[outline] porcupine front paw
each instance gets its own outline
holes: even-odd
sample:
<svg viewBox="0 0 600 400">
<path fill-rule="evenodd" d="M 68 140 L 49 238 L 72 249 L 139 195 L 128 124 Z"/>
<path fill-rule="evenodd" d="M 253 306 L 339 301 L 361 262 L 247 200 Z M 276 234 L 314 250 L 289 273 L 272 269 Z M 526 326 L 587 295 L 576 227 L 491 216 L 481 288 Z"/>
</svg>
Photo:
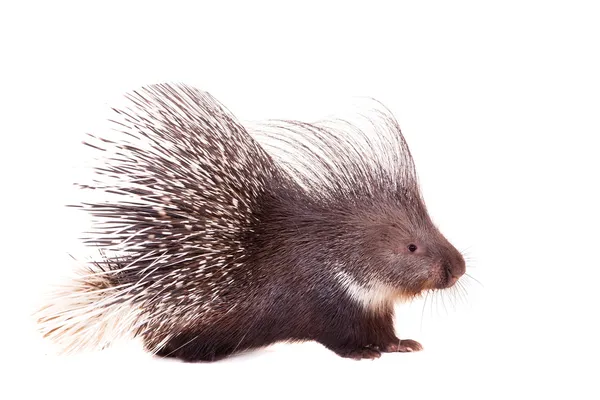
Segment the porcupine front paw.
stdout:
<svg viewBox="0 0 600 400">
<path fill-rule="evenodd" d="M 384 346 L 380 347 L 381 352 L 412 352 L 421 351 L 424 347 L 418 342 L 413 340 L 407 339 L 405 340 L 398 340 L 395 342 L 390 343 Z"/>
</svg>

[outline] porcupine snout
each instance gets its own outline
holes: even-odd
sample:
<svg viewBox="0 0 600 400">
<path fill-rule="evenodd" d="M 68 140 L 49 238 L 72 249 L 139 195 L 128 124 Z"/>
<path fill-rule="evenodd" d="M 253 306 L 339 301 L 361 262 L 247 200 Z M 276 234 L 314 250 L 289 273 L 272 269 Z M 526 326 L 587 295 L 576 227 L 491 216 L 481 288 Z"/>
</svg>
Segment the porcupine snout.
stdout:
<svg viewBox="0 0 600 400">
<path fill-rule="evenodd" d="M 444 287 L 448 288 L 454 285 L 458 280 L 466 271 L 466 267 L 464 259 L 460 253 L 456 252 L 456 254 L 452 254 L 452 256 L 447 258 L 443 263 L 442 266 L 445 276 L 446 283 Z"/>
</svg>

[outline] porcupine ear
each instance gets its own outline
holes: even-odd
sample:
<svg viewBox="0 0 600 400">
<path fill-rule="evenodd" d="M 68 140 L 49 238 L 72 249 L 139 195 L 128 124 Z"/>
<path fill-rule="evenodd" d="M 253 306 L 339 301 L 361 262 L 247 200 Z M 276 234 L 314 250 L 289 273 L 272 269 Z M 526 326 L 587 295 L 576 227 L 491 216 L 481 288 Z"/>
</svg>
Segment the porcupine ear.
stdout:
<svg viewBox="0 0 600 400">
<path fill-rule="evenodd" d="M 401 197 L 420 198 L 418 183 L 413 159 L 398 123 L 390 111 L 381 103 L 373 99 L 368 99 L 357 105 L 354 111 L 347 116 L 339 116 L 310 123 L 285 120 L 271 120 L 261 123 L 244 124 L 248 131 L 283 169 L 299 184 L 316 195 L 337 198 L 341 195 L 347 198 L 366 197 L 388 193 Z"/>
</svg>

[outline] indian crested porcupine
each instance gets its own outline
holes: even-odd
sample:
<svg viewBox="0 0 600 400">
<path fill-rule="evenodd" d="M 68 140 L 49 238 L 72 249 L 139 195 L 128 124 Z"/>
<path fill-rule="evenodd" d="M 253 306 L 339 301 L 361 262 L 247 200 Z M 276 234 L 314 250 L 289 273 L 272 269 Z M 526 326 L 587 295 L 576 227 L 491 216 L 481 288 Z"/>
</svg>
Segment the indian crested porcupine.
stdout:
<svg viewBox="0 0 600 400">
<path fill-rule="evenodd" d="M 419 342 L 397 339 L 393 322 L 394 302 L 432 290 L 451 287 L 465 271 L 465 260 L 432 223 L 421 196 L 411 155 L 394 116 L 381 106 L 360 124 L 339 119 L 309 124 L 295 121 L 271 121 L 246 129 L 209 94 L 185 85 L 160 84 L 146 87 L 126 95 L 127 106 L 114 110 L 113 133 L 92 134 L 86 144 L 95 149 L 103 162 L 95 168 L 95 178 L 79 186 L 105 194 L 106 200 L 78 204 L 93 217 L 93 230 L 84 242 L 101 250 L 102 256 L 86 265 L 82 275 L 42 310 L 39 319 L 43 333 L 68 351 L 91 347 L 102 348 L 121 336 L 141 337 L 147 350 L 159 355 L 188 361 L 215 360 L 240 351 L 284 341 L 317 341 L 343 357 L 374 358 L 385 352 L 421 350 Z"/>
</svg>

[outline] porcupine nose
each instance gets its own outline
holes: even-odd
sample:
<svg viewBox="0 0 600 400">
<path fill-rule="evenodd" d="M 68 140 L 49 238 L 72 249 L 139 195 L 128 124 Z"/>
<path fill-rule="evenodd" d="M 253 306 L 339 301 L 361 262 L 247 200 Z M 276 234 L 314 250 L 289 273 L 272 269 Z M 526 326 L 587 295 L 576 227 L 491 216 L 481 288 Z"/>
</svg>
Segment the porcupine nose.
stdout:
<svg viewBox="0 0 600 400">
<path fill-rule="evenodd" d="M 452 287 L 465 272 L 466 268 L 464 260 L 462 258 L 453 262 L 445 264 L 445 271 L 448 279 L 447 282 L 447 287 Z"/>
</svg>

